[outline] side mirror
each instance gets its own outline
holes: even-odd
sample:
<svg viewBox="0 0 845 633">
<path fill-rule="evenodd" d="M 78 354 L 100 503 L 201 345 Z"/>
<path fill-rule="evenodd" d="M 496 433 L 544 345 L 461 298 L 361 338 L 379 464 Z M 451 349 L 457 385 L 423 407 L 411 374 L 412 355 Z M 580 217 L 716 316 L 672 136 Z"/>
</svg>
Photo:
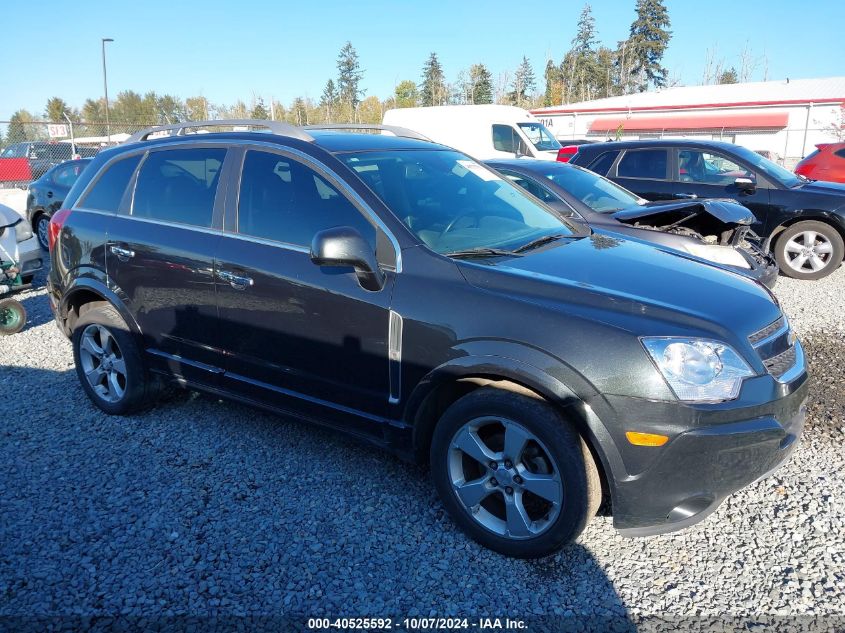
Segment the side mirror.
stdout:
<svg viewBox="0 0 845 633">
<path fill-rule="evenodd" d="M 753 179 L 746 177 L 737 177 L 734 183 L 740 191 L 749 193 L 753 193 L 756 189 L 756 185 Z"/>
<path fill-rule="evenodd" d="M 383 272 L 379 268 L 373 249 L 360 233 L 352 227 L 343 226 L 328 229 L 318 232 L 314 237 L 311 244 L 310 257 L 313 263 L 319 266 L 331 266 L 352 267 L 355 271 L 360 285 L 365 289 L 371 291 L 378 291 L 384 287 L 385 279 Z"/>
</svg>

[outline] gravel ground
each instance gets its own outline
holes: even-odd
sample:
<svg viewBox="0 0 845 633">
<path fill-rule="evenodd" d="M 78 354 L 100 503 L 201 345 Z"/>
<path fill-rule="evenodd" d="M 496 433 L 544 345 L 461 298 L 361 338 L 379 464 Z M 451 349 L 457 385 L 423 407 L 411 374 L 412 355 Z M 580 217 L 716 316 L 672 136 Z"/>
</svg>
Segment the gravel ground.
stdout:
<svg viewBox="0 0 845 633">
<path fill-rule="evenodd" d="M 334 433 L 196 395 L 185 395 L 132 418 L 107 417 L 90 405 L 75 379 L 70 346 L 53 325 L 43 288 L 22 295 L 31 319 L 24 333 L 0 340 L 0 450 L 0 616 L 98 615 L 157 616 L 295 615 L 301 629 L 305 616 L 350 615 L 402 618 L 410 616 L 577 616 L 597 629 L 674 628 L 682 623 L 718 622 L 723 616 L 812 630 L 845 624 L 845 458 L 842 447 L 845 436 L 845 267 L 824 281 L 799 283 L 781 277 L 776 292 L 808 350 L 814 377 L 807 431 L 792 461 L 773 476 L 732 496 L 709 520 L 683 532 L 645 539 L 620 538 L 606 516 L 593 520 L 577 544 L 551 558 L 533 562 L 506 559 L 471 542 L 446 517 L 425 471 Z"/>
</svg>

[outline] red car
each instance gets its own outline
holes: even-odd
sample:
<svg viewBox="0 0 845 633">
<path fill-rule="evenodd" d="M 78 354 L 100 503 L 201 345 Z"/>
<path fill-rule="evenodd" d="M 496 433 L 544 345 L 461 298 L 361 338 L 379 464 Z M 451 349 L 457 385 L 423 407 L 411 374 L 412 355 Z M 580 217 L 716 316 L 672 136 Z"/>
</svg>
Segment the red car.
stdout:
<svg viewBox="0 0 845 633">
<path fill-rule="evenodd" d="M 798 163 L 794 171 L 798 174 L 814 180 L 818 180 L 845 183 L 845 143 L 833 143 L 829 144 L 816 144 L 817 150 Z"/>
</svg>

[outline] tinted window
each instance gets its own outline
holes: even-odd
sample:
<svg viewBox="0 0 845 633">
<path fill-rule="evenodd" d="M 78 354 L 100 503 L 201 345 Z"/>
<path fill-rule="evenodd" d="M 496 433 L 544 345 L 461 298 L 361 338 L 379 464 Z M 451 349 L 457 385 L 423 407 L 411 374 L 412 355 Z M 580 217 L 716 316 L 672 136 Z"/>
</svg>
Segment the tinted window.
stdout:
<svg viewBox="0 0 845 633">
<path fill-rule="evenodd" d="M 15 158 L 24 157 L 25 153 L 26 144 L 14 144 L 4 149 L 2 154 L 0 154 L 0 157 L 7 158 Z"/>
<path fill-rule="evenodd" d="M 834 152 L 836 156 L 841 158 L 845 158 L 845 148 L 835 151 Z"/>
<path fill-rule="evenodd" d="M 601 213 L 610 213 L 637 205 L 641 201 L 639 197 L 607 179 L 587 170 L 574 166 L 569 166 L 558 164 L 550 167 L 544 176 L 557 184 L 589 207 L 594 211 Z"/>
<path fill-rule="evenodd" d="M 221 167 L 227 150 L 220 148 L 192 148 L 151 152 L 141 167 L 135 189 L 132 211 L 133 216 L 167 221 L 209 228 L 212 223 L 214 201 Z"/>
<path fill-rule="evenodd" d="M 618 151 L 604 152 L 588 166 L 588 169 L 600 175 L 607 175 L 619 153 Z"/>
<path fill-rule="evenodd" d="M 572 234 L 572 228 L 561 217 L 523 193 L 521 189 L 465 155 L 449 150 L 401 150 L 403 151 L 364 152 L 340 156 L 407 227 L 423 242 L 436 252 L 443 253 L 480 247 L 495 247 L 508 248 L 520 246 L 538 237 L 553 234 Z"/>
<path fill-rule="evenodd" d="M 53 172 L 52 179 L 54 183 L 63 187 L 70 188 L 75 182 L 86 166 L 86 163 L 75 162 L 70 164 L 59 166 Z"/>
<path fill-rule="evenodd" d="M 754 174 L 724 156 L 701 150 L 680 150 L 678 156 L 678 179 L 684 182 L 692 182 L 702 184 L 708 184 L 724 186 L 733 184 L 737 177 L 754 178 Z"/>
<path fill-rule="evenodd" d="M 544 202 L 557 201 L 559 199 L 546 189 L 542 187 L 532 180 L 518 173 L 500 169 L 499 171 L 511 181 Z"/>
<path fill-rule="evenodd" d="M 663 149 L 656 149 L 652 150 L 643 150 L 627 151 L 621 160 L 618 166 L 618 177 L 640 178 L 647 179 L 658 179 L 662 180 L 666 179 L 667 161 L 667 150 Z"/>
<path fill-rule="evenodd" d="M 298 162 L 277 154 L 249 150 L 246 155 L 242 174 L 238 210 L 238 231 L 243 234 L 303 246 L 309 246 L 315 234 L 321 230 L 341 226 L 350 226 L 356 229 L 375 247 L 375 228 L 366 220 L 355 206 L 314 170 Z"/>
<path fill-rule="evenodd" d="M 100 176 L 82 202 L 80 206 L 86 208 L 113 212 L 117 212 L 128 183 L 140 160 L 140 155 L 136 155 L 114 163 Z"/>
</svg>

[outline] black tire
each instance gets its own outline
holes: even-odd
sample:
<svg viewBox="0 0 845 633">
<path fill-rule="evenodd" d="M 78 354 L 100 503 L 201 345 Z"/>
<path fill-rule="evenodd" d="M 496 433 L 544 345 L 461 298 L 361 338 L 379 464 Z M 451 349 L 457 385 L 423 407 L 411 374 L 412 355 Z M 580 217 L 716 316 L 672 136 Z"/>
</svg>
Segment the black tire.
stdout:
<svg viewBox="0 0 845 633">
<path fill-rule="evenodd" d="M 789 227 L 779 235 L 776 241 L 774 251 L 775 257 L 782 274 L 795 279 L 816 280 L 827 276 L 839 267 L 845 254 L 845 248 L 842 237 L 836 229 L 830 225 L 820 221 L 801 221 Z M 794 239 L 802 242 L 800 236 L 809 232 L 814 232 L 820 237 L 815 241 L 816 248 L 829 244 L 830 252 L 818 255 L 824 259 L 825 266 L 814 271 L 808 262 L 799 270 L 793 262 L 795 254 L 788 250 L 790 243 L 797 244 Z"/>
<path fill-rule="evenodd" d="M 160 383 L 149 375 L 143 363 L 137 337 L 131 333 L 125 322 L 114 307 L 104 302 L 97 302 L 82 306 L 79 317 L 75 323 L 71 339 L 76 370 L 80 382 L 87 395 L 98 408 L 111 415 L 126 415 L 152 405 L 157 399 Z M 90 326 L 97 326 L 107 331 L 117 348 L 114 356 L 123 361 L 125 372 L 121 384 L 123 391 L 119 398 L 111 401 L 101 392 L 109 387 L 101 385 L 97 389 L 90 383 L 85 373 L 83 356 L 87 353 L 82 351 L 83 339 Z M 108 377 L 101 382 L 107 386 Z M 93 333 L 97 328 L 89 330 Z"/>
<path fill-rule="evenodd" d="M 33 231 L 37 238 L 40 245 L 43 250 L 49 250 L 49 245 L 47 236 L 49 231 L 48 227 L 49 227 L 50 218 L 44 212 L 39 212 L 33 220 Z M 40 226 L 43 222 L 45 225 L 45 229 L 42 233 L 41 226 Z"/>
<path fill-rule="evenodd" d="M 0 335 L 11 335 L 20 332 L 26 326 L 27 314 L 25 308 L 21 303 L 14 299 L 7 298 L 0 300 Z"/>
<path fill-rule="evenodd" d="M 482 387 L 461 398 L 449 407 L 435 427 L 430 454 L 432 478 L 443 503 L 455 522 L 472 538 L 482 545 L 505 555 L 520 558 L 536 558 L 552 554 L 578 537 L 601 503 L 601 486 L 599 474 L 589 449 L 576 431 L 551 405 L 540 399 L 490 387 Z M 551 458 L 551 471 L 559 474 L 562 485 L 562 502 L 555 518 L 546 520 L 546 527 L 535 536 L 519 538 L 499 534 L 484 526 L 474 516 L 479 512 L 471 512 L 460 500 L 453 484 L 452 473 L 454 454 L 452 440 L 469 422 L 485 418 L 500 418 L 515 423 L 539 440 L 537 446 Z M 500 494 L 503 500 L 507 493 L 496 491 L 493 496 Z"/>
</svg>

